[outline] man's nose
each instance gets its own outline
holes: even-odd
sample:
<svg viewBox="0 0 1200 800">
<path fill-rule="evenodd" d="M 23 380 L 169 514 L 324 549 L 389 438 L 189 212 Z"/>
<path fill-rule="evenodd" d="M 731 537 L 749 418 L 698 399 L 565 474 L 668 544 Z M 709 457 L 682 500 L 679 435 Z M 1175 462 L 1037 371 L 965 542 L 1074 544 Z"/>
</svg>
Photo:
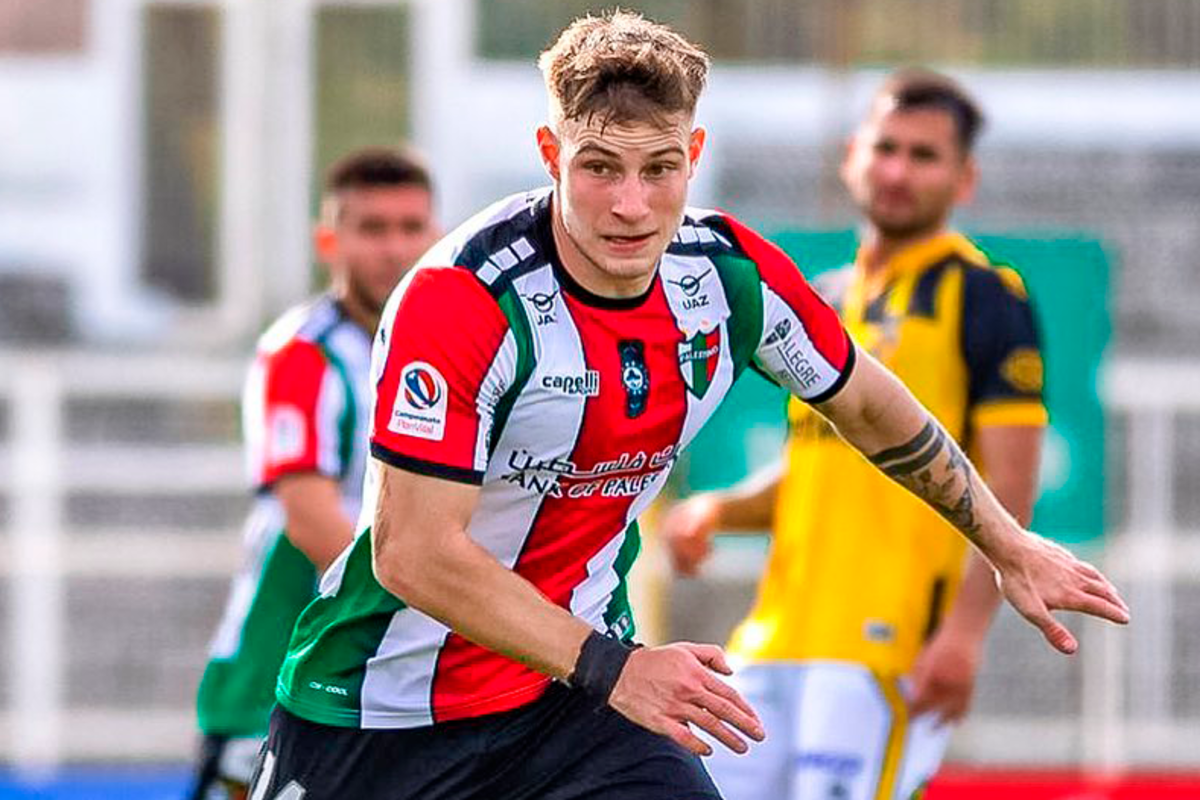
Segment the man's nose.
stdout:
<svg viewBox="0 0 1200 800">
<path fill-rule="evenodd" d="M 644 217 L 649 213 L 648 188 L 640 176 L 630 175 L 619 181 L 615 187 L 612 205 L 612 214 L 625 219 L 639 219 Z"/>
<path fill-rule="evenodd" d="M 909 160 L 901 154 L 892 154 L 882 159 L 877 166 L 878 175 L 889 183 L 902 182 L 907 179 L 909 171 Z"/>
</svg>

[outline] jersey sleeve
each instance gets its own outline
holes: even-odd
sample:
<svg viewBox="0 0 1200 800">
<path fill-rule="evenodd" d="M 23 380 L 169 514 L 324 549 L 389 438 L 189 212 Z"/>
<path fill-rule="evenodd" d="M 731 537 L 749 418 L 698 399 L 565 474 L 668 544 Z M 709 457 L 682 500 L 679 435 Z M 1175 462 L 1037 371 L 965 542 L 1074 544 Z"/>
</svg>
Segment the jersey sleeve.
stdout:
<svg viewBox="0 0 1200 800">
<path fill-rule="evenodd" d="M 963 350 L 969 378 L 968 401 L 970 420 L 974 427 L 993 425 L 1044 425 L 1048 421 L 1043 401 L 1043 362 L 1035 317 L 1022 281 L 1015 271 L 1009 268 L 986 269 L 972 268 L 967 270 L 964 287 L 963 324 Z"/>
<path fill-rule="evenodd" d="M 416 269 L 390 302 L 375 343 L 375 403 L 372 418 L 371 453 L 379 460 L 405 470 L 466 483 L 481 484 L 487 464 L 489 440 L 496 407 L 505 393 L 515 357 L 507 318 L 492 295 L 469 271 L 459 268 L 431 267 Z"/>
<path fill-rule="evenodd" d="M 855 358 L 853 343 L 832 306 L 813 290 L 792 260 L 778 247 L 733 218 L 726 216 L 725 220 L 741 248 L 758 267 L 762 294 L 762 328 L 755 354 L 755 361 L 762 371 L 797 397 L 810 403 L 819 403 L 830 399 L 842 388 L 853 369 Z"/>
<path fill-rule="evenodd" d="M 304 340 L 292 340 L 272 351 L 259 353 L 248 380 L 243 401 L 244 424 L 252 482 L 260 488 L 268 487 L 286 475 L 298 473 L 318 473 L 337 479 L 344 470 L 341 421 L 346 411 L 346 388 L 318 345 Z"/>
</svg>

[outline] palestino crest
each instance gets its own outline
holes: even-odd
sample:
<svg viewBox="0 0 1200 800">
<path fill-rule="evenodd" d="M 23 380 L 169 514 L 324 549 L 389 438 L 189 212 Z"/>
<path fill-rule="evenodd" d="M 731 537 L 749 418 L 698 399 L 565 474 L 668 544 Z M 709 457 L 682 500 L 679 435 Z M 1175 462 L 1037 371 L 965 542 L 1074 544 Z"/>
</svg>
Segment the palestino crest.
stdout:
<svg viewBox="0 0 1200 800">
<path fill-rule="evenodd" d="M 678 344 L 679 363 L 682 377 L 690 392 L 699 399 L 703 398 L 715 377 L 720 358 L 721 344 L 720 327 L 708 332 L 698 331 L 693 337 Z"/>
<path fill-rule="evenodd" d="M 446 381 L 436 368 L 426 362 L 411 362 L 402 368 L 388 429 L 398 434 L 436 441 L 440 441 L 444 437 L 448 393 Z"/>
</svg>

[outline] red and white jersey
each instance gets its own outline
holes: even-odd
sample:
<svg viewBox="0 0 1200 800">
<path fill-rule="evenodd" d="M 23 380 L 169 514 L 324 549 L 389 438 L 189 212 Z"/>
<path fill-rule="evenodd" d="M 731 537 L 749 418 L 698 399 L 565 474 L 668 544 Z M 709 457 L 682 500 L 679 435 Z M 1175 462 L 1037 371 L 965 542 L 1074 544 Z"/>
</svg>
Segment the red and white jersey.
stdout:
<svg viewBox="0 0 1200 800">
<path fill-rule="evenodd" d="M 549 598 L 597 628 L 628 639 L 634 629 L 625 581 L 639 546 L 636 521 L 665 483 L 670 466 L 715 410 L 741 372 L 751 365 L 810 402 L 830 398 L 852 369 L 854 350 L 834 311 L 813 292 L 783 252 L 725 214 L 690 208 L 644 296 L 616 300 L 595 296 L 574 282 L 558 261 L 551 232 L 549 189 L 508 198 L 467 222 L 435 247 L 397 289 L 387 305 L 373 351 L 372 455 L 399 469 L 482 486 L 468 532 L 473 539 Z M 381 589 L 371 574 L 368 532 L 325 574 L 321 597 L 300 618 L 276 696 L 294 713 L 322 723 L 368 727 L 410 727 L 511 709 L 538 698 L 548 683 L 547 677 L 473 643 Z M 368 467 L 361 528 L 373 521 L 379 463 Z"/>
<path fill-rule="evenodd" d="M 249 480 L 265 504 L 283 521 L 275 500 L 265 490 L 285 474 L 317 473 L 339 481 L 350 518 L 358 516 L 366 458 L 370 401 L 370 335 L 346 316 L 334 298 L 325 295 L 287 312 L 260 337 L 255 357 L 244 388 L 242 410 Z"/>
</svg>

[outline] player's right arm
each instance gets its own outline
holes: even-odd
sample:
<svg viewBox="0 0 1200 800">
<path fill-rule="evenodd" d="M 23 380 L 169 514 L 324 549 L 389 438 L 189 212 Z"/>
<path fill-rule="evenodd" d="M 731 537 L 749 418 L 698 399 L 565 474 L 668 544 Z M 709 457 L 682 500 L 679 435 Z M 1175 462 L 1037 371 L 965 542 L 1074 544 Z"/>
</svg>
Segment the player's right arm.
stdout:
<svg viewBox="0 0 1200 800">
<path fill-rule="evenodd" d="M 467 526 L 478 500 L 479 488 L 384 466 L 378 508 L 372 535 L 374 573 L 381 585 L 415 608 L 440 621 L 468 639 L 555 678 L 570 680 L 585 642 L 594 632 L 590 625 L 545 598 L 530 582 L 502 565 L 467 534 Z M 677 644 L 631 652 L 607 702 L 637 723 L 673 739 L 694 752 L 706 754 L 712 751 L 687 729 L 686 723 L 695 723 L 736 752 L 745 752 L 745 742 L 727 726 L 731 725 L 753 738 L 762 738 L 761 725 L 748 705 L 731 689 L 710 673 L 730 673 L 719 647 L 703 645 Z"/>
<path fill-rule="evenodd" d="M 414 272 L 384 322 L 374 359 L 380 359 L 371 453 L 382 464 L 379 495 L 371 534 L 374 573 L 380 584 L 405 602 L 480 645 L 552 677 L 575 683 L 641 726 L 667 736 L 698 754 L 712 750 L 687 728 L 694 723 L 738 753 L 748 747 L 734 729 L 759 740 L 763 736 L 761 724 L 744 700 L 712 673 L 729 673 L 719 647 L 683 644 L 633 650 L 600 636 L 590 625 L 549 600 L 528 580 L 502 564 L 468 533 L 487 462 L 492 408 L 506 390 L 503 359 L 497 356 L 508 334 L 508 322 L 496 302 L 470 273 L 455 269 L 427 269 Z M 457 319 L 473 319 L 472 326 L 448 324 L 444 308 L 455 307 Z"/>
<path fill-rule="evenodd" d="M 323 572 L 354 538 L 354 523 L 343 509 L 340 485 L 334 478 L 314 473 L 296 473 L 278 479 L 272 490 L 283 506 L 286 518 L 286 536 L 314 565 L 319 573 Z"/>
</svg>

